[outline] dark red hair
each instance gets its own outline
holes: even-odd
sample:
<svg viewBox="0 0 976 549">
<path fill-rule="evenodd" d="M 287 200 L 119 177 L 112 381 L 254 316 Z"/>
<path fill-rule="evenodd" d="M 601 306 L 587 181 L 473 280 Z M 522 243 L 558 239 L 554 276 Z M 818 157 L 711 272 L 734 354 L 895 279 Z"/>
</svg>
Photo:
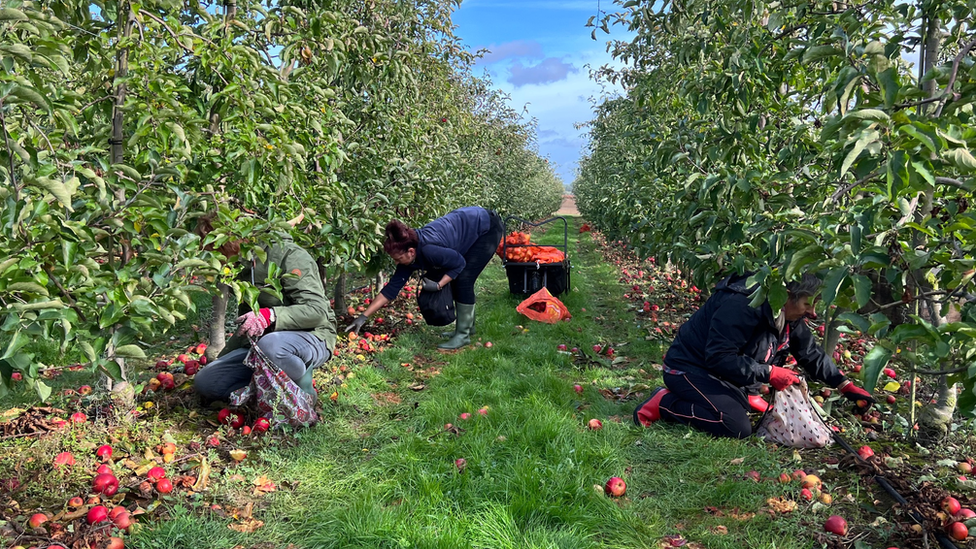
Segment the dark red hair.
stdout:
<svg viewBox="0 0 976 549">
<path fill-rule="evenodd" d="M 386 234 L 383 246 L 386 253 L 392 256 L 405 253 L 411 248 L 417 249 L 419 243 L 419 239 L 415 230 L 398 220 L 392 220 L 386 225 L 385 234 Z"/>
</svg>

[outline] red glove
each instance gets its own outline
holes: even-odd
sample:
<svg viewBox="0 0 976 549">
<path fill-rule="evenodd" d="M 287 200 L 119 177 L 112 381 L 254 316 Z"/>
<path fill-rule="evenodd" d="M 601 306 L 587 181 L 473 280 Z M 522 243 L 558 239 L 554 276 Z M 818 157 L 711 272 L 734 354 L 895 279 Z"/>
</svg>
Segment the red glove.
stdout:
<svg viewBox="0 0 976 549">
<path fill-rule="evenodd" d="M 776 366 L 772 366 L 770 372 L 769 382 L 776 390 L 781 391 L 792 384 L 799 383 L 799 378 L 790 370 L 786 368 Z"/>
<path fill-rule="evenodd" d="M 857 386 L 849 380 L 845 380 L 838 388 L 844 396 L 851 400 L 856 402 L 862 400 L 866 402 L 868 407 L 869 406 L 875 403 L 875 399 L 866 391 L 864 389 Z"/>
<path fill-rule="evenodd" d="M 260 337 L 271 324 L 272 320 L 272 310 L 268 308 L 261 308 L 257 313 L 251 311 L 235 319 L 240 325 L 237 331 L 237 335 L 242 335 L 248 337 Z"/>
</svg>

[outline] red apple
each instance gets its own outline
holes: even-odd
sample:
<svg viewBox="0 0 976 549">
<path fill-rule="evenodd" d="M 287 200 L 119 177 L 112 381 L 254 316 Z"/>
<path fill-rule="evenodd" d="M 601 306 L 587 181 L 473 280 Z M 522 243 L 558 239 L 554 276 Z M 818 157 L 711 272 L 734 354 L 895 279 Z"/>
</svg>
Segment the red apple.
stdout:
<svg viewBox="0 0 976 549">
<path fill-rule="evenodd" d="M 470 419 L 471 415 L 470 413 L 466 412 L 459 414 L 459 418 L 462 420 L 466 420 Z"/>
<path fill-rule="evenodd" d="M 961 520 L 967 520 L 976 517 L 976 512 L 969 508 L 961 508 L 959 512 L 955 517 Z"/>
<path fill-rule="evenodd" d="M 232 411 L 227 408 L 222 408 L 218 413 L 218 422 L 222 424 L 229 424 L 232 420 L 231 416 L 235 415 Z"/>
<path fill-rule="evenodd" d="M 961 509 L 961 505 L 959 501 L 955 498 L 950 496 L 943 499 L 941 503 L 941 507 L 948 515 L 953 516 L 957 514 Z"/>
<path fill-rule="evenodd" d="M 87 421 L 87 415 L 81 412 L 74 412 L 70 417 L 71 423 L 83 423 Z"/>
<path fill-rule="evenodd" d="M 971 474 L 973 470 L 972 465 L 968 462 L 963 461 L 958 463 L 956 467 L 962 473 L 967 474 Z"/>
<path fill-rule="evenodd" d="M 108 512 L 107 508 L 101 505 L 98 505 L 91 508 L 88 512 L 86 518 L 87 523 L 90 525 L 106 521 L 108 517 Z"/>
<path fill-rule="evenodd" d="M 792 474 L 792 478 L 795 480 L 802 480 L 806 475 L 805 471 L 801 469 L 796 469 Z"/>
<path fill-rule="evenodd" d="M 573 387 L 575 392 L 578 394 L 582 394 L 583 390 L 583 388 L 581 385 L 577 384 L 576 383 Z"/>
<path fill-rule="evenodd" d="M 459 458 L 455 460 L 455 465 L 458 471 L 461 472 L 466 468 L 466 459 L 462 458 Z"/>
<path fill-rule="evenodd" d="M 73 466 L 75 463 L 75 459 L 71 452 L 60 452 L 56 457 L 54 461 L 54 466 L 57 468 L 67 465 L 68 466 Z"/>
<path fill-rule="evenodd" d="M 92 387 L 88 385 L 83 385 L 79 387 L 78 392 L 79 394 L 84 396 L 90 394 L 92 391 Z"/>
<path fill-rule="evenodd" d="M 171 363 L 170 361 L 163 360 L 159 360 L 155 365 L 156 370 L 157 369 L 164 369 L 168 367 Z"/>
<path fill-rule="evenodd" d="M 626 491 L 626 485 L 623 479 L 619 477 L 611 477 L 606 483 L 604 487 L 604 491 L 607 496 L 620 497 L 624 495 Z"/>
<path fill-rule="evenodd" d="M 15 372 L 11 374 L 11 379 L 16 382 L 16 381 L 20 381 L 24 378 L 21 372 Z"/>
<path fill-rule="evenodd" d="M 952 522 L 947 528 L 949 535 L 954 539 L 959 541 L 963 541 L 967 539 L 969 534 L 967 526 L 962 522 Z"/>
<path fill-rule="evenodd" d="M 199 355 L 203 355 L 206 351 L 208 346 L 204 343 L 199 343 L 195 348 L 195 353 Z"/>
<path fill-rule="evenodd" d="M 215 448 L 220 446 L 220 441 L 218 437 L 213 435 L 209 437 L 208 437 L 206 442 L 208 446 L 212 447 L 216 447 Z"/>
<path fill-rule="evenodd" d="M 589 420 L 588 424 L 588 428 L 591 430 L 598 430 L 602 429 L 603 425 L 601 421 L 597 418 L 593 418 Z"/>
<path fill-rule="evenodd" d="M 180 362 L 185 364 L 191 358 L 186 354 L 181 354 L 176 357 L 176 362 Z"/>
<path fill-rule="evenodd" d="M 96 456 L 100 458 L 104 461 L 111 459 L 113 452 L 113 448 L 109 445 L 101 445 L 96 451 Z"/>
<path fill-rule="evenodd" d="M 557 350 L 561 351 L 565 351 L 567 350 L 567 346 L 564 344 L 561 344 L 557 345 Z"/>
<path fill-rule="evenodd" d="M 119 485 L 118 479 L 112 474 L 108 473 L 104 473 L 94 477 L 92 484 L 92 488 L 95 493 L 99 493 L 108 496 L 112 496 L 118 491 Z"/>
<path fill-rule="evenodd" d="M 110 537 L 105 547 L 107 549 L 124 549 L 124 542 L 121 538 L 117 537 Z"/>
<path fill-rule="evenodd" d="M 147 476 L 149 480 L 155 482 L 165 477 L 166 474 L 164 468 L 157 466 L 153 467 L 148 471 Z"/>
<path fill-rule="evenodd" d="M 895 404 L 897 400 L 895 396 L 893 395 L 887 395 L 886 400 L 887 404 Z"/>
<path fill-rule="evenodd" d="M 803 500 L 807 501 L 811 501 L 813 499 L 813 495 L 811 491 L 807 488 L 803 488 L 800 492 L 800 496 Z"/>
<path fill-rule="evenodd" d="M 109 514 L 109 518 L 115 525 L 117 527 L 124 530 L 128 528 L 131 524 L 131 517 L 128 511 L 123 507 L 119 506 L 112 509 L 112 510 Z"/>
<path fill-rule="evenodd" d="M 260 434 L 268 431 L 270 427 L 270 423 L 267 419 L 263 418 L 258 418 L 255 422 L 253 428 L 252 427 L 253 432 Z"/>
<path fill-rule="evenodd" d="M 869 445 L 865 445 L 858 449 L 858 454 L 863 460 L 867 460 L 870 457 L 874 455 L 873 449 Z"/>
<path fill-rule="evenodd" d="M 896 373 L 894 369 L 890 368 L 884 368 L 883 372 L 887 377 L 891 378 L 895 378 L 897 374 Z"/>
<path fill-rule="evenodd" d="M 789 484 L 792 480 L 791 474 L 783 472 L 779 477 L 779 482 L 785 484 Z"/>
<path fill-rule="evenodd" d="M 602 346 L 599 344 L 594 344 L 593 347 L 592 346 L 594 352 L 599 353 L 602 351 Z"/>
<path fill-rule="evenodd" d="M 166 478 L 162 478 L 157 481 L 155 488 L 158 492 L 163 494 L 167 494 L 173 492 L 173 486 L 170 480 Z"/>
<path fill-rule="evenodd" d="M 113 470 L 106 464 L 101 464 L 96 470 L 96 475 L 107 474 L 114 474 Z"/>
<path fill-rule="evenodd" d="M 42 513 L 37 513 L 32 515 L 28 521 L 29 528 L 35 529 L 41 527 L 41 525 L 49 520 L 49 518 L 46 514 Z"/>
<path fill-rule="evenodd" d="M 485 348 L 491 348 L 493 347 L 493 343 L 490 341 L 489 341 L 484 344 Z"/>
<path fill-rule="evenodd" d="M 847 521 L 843 518 L 837 515 L 831 515 L 824 524 L 824 530 L 831 533 L 841 536 L 846 536 L 848 529 Z"/>
<path fill-rule="evenodd" d="M 480 415 L 485 416 L 488 414 L 489 410 L 487 406 L 486 406 L 479 409 L 478 412 Z"/>
<path fill-rule="evenodd" d="M 75 508 L 80 507 L 84 505 L 84 501 L 81 497 L 75 496 L 70 499 L 67 504 L 70 507 Z"/>
<path fill-rule="evenodd" d="M 745 476 L 747 479 L 751 479 L 755 482 L 759 482 L 761 480 L 761 476 L 759 472 L 754 470 L 750 470 L 752 471 L 747 472 Z"/>
<path fill-rule="evenodd" d="M 198 373 L 200 365 L 200 361 L 196 360 L 189 360 L 184 366 L 184 373 L 189 376 L 192 376 Z"/>
</svg>

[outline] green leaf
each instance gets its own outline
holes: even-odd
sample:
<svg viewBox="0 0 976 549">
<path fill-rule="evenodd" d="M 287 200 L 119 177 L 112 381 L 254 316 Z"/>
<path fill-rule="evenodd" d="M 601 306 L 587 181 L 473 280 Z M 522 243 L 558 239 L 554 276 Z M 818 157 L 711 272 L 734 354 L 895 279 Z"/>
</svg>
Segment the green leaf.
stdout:
<svg viewBox="0 0 976 549">
<path fill-rule="evenodd" d="M 898 73 L 896 67 L 890 67 L 877 75 L 877 79 L 883 95 L 886 109 L 891 109 L 897 100 L 900 87 L 898 79 Z"/>
<path fill-rule="evenodd" d="M 79 341 L 78 345 L 81 349 L 84 355 L 85 355 L 89 362 L 93 362 L 97 359 L 97 355 L 94 349 L 91 344 L 87 341 Z"/>
<path fill-rule="evenodd" d="M 769 289 L 768 298 L 770 305 L 773 311 L 780 311 L 787 301 L 789 296 L 786 287 L 782 282 L 778 282 Z"/>
<path fill-rule="evenodd" d="M 976 170 L 976 160 L 968 149 L 961 148 L 957 148 L 949 151 L 946 156 L 951 163 L 961 170 L 971 172 Z"/>
<path fill-rule="evenodd" d="M 845 174 L 867 146 L 877 140 L 879 134 L 875 131 L 871 131 L 862 134 L 844 160 L 840 171 L 839 176 L 843 176 Z"/>
<path fill-rule="evenodd" d="M 861 315 L 850 312 L 845 312 L 837 316 L 837 320 L 841 322 L 847 322 L 853 325 L 859 331 L 866 334 L 870 328 L 870 322 Z"/>
<path fill-rule="evenodd" d="M 46 401 L 50 396 L 52 392 L 51 387 L 47 386 L 44 382 L 38 379 L 34 379 L 34 388 L 36 393 L 41 401 Z"/>
<path fill-rule="evenodd" d="M 49 292 L 45 287 L 33 282 L 16 282 L 8 286 L 7 290 L 13 292 L 23 292 L 41 295 L 45 297 L 49 297 Z"/>
<path fill-rule="evenodd" d="M 12 44 L 10 45 L 0 45 L 0 52 L 20 60 L 26 64 L 30 64 L 33 60 L 32 50 L 23 44 Z"/>
<path fill-rule="evenodd" d="M 117 361 L 105 359 L 99 362 L 99 366 L 115 381 L 123 381 L 123 374 L 121 365 Z"/>
<path fill-rule="evenodd" d="M 40 108 L 41 108 L 50 113 L 52 109 L 50 103 L 43 95 L 33 88 L 26 86 L 15 84 L 8 94 L 7 99 L 11 96 L 15 97 L 21 101 L 31 103 Z"/>
<path fill-rule="evenodd" d="M 868 109 L 861 109 L 850 112 L 844 116 L 844 121 L 851 120 L 863 120 L 886 121 L 890 120 L 889 116 L 883 111 L 876 109 L 866 108 Z"/>
<path fill-rule="evenodd" d="M 28 21 L 29 19 L 22 11 L 12 8 L 2 8 L 0 11 L 0 21 Z"/>
<path fill-rule="evenodd" d="M 821 295 L 825 306 L 831 305 L 836 297 L 843 282 L 848 277 L 848 268 L 844 266 L 833 268 L 825 278 L 823 290 Z"/>
<path fill-rule="evenodd" d="M 145 359 L 146 356 L 143 350 L 139 346 L 132 344 L 127 345 L 122 345 L 115 349 L 115 356 L 126 358 Z"/>
<path fill-rule="evenodd" d="M 803 55 L 802 60 L 803 63 L 809 63 L 829 57 L 843 55 L 843 52 L 839 49 L 833 46 L 825 45 L 815 46 L 806 50 Z"/>
<path fill-rule="evenodd" d="M 872 290 L 873 286 L 871 281 L 867 276 L 856 274 L 852 276 L 856 300 L 858 308 L 862 308 L 869 303 L 872 295 Z"/>
<path fill-rule="evenodd" d="M 27 184 L 44 190 L 48 192 L 70 212 L 74 211 L 72 207 L 72 190 L 65 182 L 52 179 L 45 177 L 32 178 L 27 180 Z"/>
<path fill-rule="evenodd" d="M 863 381 L 865 390 L 872 392 L 876 386 L 879 378 L 883 370 L 888 363 L 892 355 L 892 351 L 880 344 L 873 347 L 865 356 L 863 361 L 864 369 Z"/>
</svg>

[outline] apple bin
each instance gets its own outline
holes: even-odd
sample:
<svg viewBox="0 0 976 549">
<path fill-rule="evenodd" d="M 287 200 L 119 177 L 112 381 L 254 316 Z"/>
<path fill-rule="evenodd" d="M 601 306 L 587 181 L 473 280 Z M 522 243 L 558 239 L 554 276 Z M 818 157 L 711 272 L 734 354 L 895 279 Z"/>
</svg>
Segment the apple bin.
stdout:
<svg viewBox="0 0 976 549">
<path fill-rule="evenodd" d="M 504 219 L 506 237 L 502 241 L 499 248 L 509 283 L 510 294 L 532 295 L 545 286 L 554 297 L 569 290 L 571 266 L 568 253 L 568 224 L 565 217 L 554 217 L 537 223 L 533 223 L 514 216 L 509 216 Z M 550 262 L 518 260 L 518 249 L 539 249 L 538 245 L 529 243 L 513 244 L 509 242 L 509 227 L 515 225 L 538 227 L 557 221 L 562 221 L 564 226 L 564 241 L 562 246 L 548 246 L 544 247 L 562 252 L 562 260 Z"/>
</svg>

